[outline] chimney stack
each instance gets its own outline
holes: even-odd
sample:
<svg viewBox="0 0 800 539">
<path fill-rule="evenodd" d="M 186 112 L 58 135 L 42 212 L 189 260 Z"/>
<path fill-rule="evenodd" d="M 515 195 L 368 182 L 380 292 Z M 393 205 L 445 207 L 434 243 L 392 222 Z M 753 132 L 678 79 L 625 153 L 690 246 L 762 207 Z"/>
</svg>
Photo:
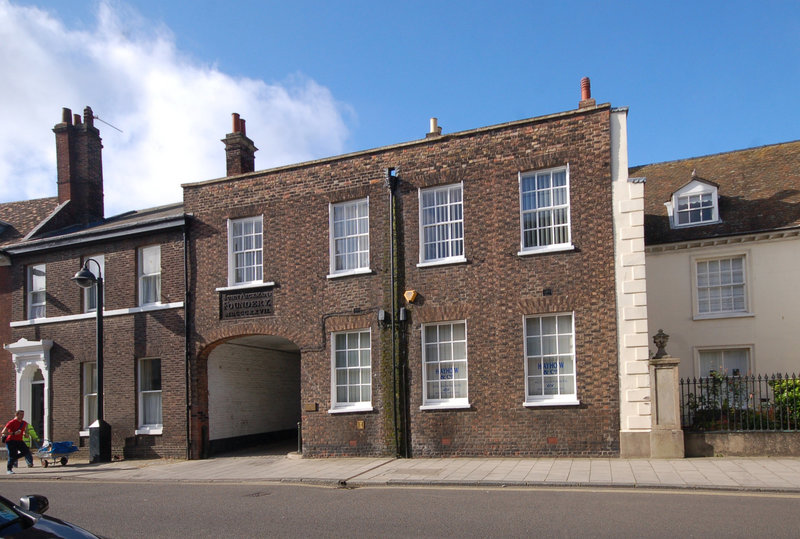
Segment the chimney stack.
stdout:
<svg viewBox="0 0 800 539">
<path fill-rule="evenodd" d="M 59 205 L 69 201 L 68 213 L 74 223 L 83 225 L 103 220 L 104 214 L 102 159 L 102 143 L 98 129 L 93 126 L 94 116 L 91 107 L 84 108 L 83 123 L 79 114 L 72 115 L 72 111 L 67 108 L 62 109 L 62 121 L 53 128 L 56 138 L 58 198 Z"/>
<path fill-rule="evenodd" d="M 591 85 L 589 77 L 583 77 L 581 80 L 581 99 L 579 103 L 579 109 L 593 107 L 596 105 L 596 101 L 591 96 Z"/>
<path fill-rule="evenodd" d="M 225 144 L 227 177 L 254 171 L 255 152 L 258 150 L 254 145 L 253 141 L 246 136 L 246 123 L 244 119 L 241 119 L 239 113 L 232 113 L 232 133 L 227 134 L 222 141 Z"/>
</svg>

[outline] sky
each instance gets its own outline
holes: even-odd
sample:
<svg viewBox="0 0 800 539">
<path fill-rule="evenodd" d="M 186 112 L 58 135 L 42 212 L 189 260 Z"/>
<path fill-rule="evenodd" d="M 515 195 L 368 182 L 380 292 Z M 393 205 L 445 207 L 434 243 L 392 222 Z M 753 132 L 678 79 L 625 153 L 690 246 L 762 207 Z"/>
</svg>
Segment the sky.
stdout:
<svg viewBox="0 0 800 539">
<path fill-rule="evenodd" d="M 424 138 L 433 116 L 447 133 L 575 109 L 580 99 L 580 78 L 589 76 L 596 102 L 628 108 L 629 163 L 635 166 L 800 139 L 800 5 L 800 1 L 584 1 L 364 0 L 294 1 L 242 0 L 225 2 L 206 0 L 0 0 L 0 202 L 56 196 L 55 126 L 64 106 L 78 114 L 91 105 L 102 136 L 106 216 L 181 201 L 181 185 L 225 176 L 224 136 L 231 131 L 231 113 L 238 112 L 247 122 L 247 134 L 257 145 L 256 170 Z"/>
</svg>

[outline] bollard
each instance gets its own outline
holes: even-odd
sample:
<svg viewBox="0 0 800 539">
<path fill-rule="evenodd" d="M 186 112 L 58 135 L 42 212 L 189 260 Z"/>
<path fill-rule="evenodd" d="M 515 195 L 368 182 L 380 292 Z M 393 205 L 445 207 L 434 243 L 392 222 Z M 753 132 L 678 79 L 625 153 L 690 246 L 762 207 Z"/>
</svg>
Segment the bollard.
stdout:
<svg viewBox="0 0 800 539">
<path fill-rule="evenodd" d="M 297 421 L 297 445 L 298 443 L 297 452 L 298 454 L 302 454 L 302 436 L 301 421 Z"/>
</svg>

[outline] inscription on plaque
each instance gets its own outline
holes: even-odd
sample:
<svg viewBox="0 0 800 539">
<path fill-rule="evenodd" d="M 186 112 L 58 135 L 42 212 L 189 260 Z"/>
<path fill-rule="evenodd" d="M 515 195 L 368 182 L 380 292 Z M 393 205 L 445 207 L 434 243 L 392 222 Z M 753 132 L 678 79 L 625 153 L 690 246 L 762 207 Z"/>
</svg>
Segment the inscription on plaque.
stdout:
<svg viewBox="0 0 800 539">
<path fill-rule="evenodd" d="M 242 292 L 221 292 L 220 297 L 220 319 L 226 319 L 242 318 L 269 315 L 274 314 L 273 295 L 273 289 Z"/>
</svg>

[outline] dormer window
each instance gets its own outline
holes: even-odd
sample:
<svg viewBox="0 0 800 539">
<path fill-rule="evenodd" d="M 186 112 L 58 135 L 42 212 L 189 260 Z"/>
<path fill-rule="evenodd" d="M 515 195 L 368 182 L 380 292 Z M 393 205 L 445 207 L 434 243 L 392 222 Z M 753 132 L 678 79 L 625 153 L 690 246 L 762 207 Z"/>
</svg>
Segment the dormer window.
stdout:
<svg viewBox="0 0 800 539">
<path fill-rule="evenodd" d="M 713 224 L 720 222 L 718 206 L 718 185 L 698 178 L 694 179 L 674 193 L 671 199 L 666 205 L 672 228 L 679 228 Z"/>
</svg>

